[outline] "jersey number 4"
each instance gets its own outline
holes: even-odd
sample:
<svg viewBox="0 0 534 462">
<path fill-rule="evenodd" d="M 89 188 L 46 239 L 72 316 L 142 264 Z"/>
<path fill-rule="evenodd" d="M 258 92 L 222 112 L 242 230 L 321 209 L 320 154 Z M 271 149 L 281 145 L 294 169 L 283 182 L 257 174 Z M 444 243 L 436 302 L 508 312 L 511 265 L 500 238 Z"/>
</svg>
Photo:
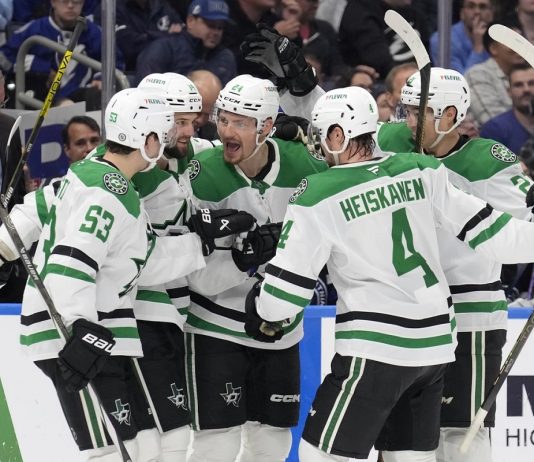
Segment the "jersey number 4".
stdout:
<svg viewBox="0 0 534 462">
<path fill-rule="evenodd" d="M 421 266 L 424 273 L 423 279 L 427 287 L 431 287 L 439 281 L 425 259 L 420 253 L 415 250 L 413 239 L 413 234 L 411 230 L 405 208 L 402 208 L 392 213 L 393 265 L 398 275 L 401 276 Z"/>
</svg>

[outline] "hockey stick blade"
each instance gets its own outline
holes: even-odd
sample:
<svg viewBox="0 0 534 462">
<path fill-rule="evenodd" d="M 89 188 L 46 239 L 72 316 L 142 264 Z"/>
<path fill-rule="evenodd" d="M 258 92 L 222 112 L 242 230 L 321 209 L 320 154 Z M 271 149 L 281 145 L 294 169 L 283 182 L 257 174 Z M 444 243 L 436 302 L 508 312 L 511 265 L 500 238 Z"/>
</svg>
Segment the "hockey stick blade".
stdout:
<svg viewBox="0 0 534 462">
<path fill-rule="evenodd" d="M 510 352 L 491 388 L 481 406 L 477 412 L 471 425 L 460 446 L 460 453 L 466 453 L 476 434 L 483 423 L 485 417 L 495 402 L 498 394 L 505 382 L 520 353 L 534 328 L 534 312 L 533 310 Z"/>
<path fill-rule="evenodd" d="M 507 27 L 500 24 L 493 24 L 488 31 L 490 37 L 508 47 L 528 62 L 530 66 L 534 68 L 534 46 L 524 37 L 515 31 Z"/>
<path fill-rule="evenodd" d="M 422 148 L 424 135 L 424 123 L 429 91 L 431 64 L 430 58 L 426 49 L 417 32 L 400 14 L 393 10 L 388 10 L 385 14 L 384 19 L 386 23 L 394 32 L 400 36 L 407 45 L 414 56 L 420 73 L 421 81 L 421 90 L 419 108 L 419 113 L 416 130 L 415 143 L 415 152 L 422 152 Z"/>
<path fill-rule="evenodd" d="M 10 153 L 10 148 L 13 137 L 18 129 L 20 125 L 22 118 L 20 114 L 16 119 L 10 131 L 6 145 L 5 154 L 6 152 L 6 157 L 9 157 Z M 1 190 L 2 188 L 2 193 L 6 190 L 8 178 L 7 177 L 7 172 L 6 170 L 6 175 L 3 180 Z"/>
<path fill-rule="evenodd" d="M 431 64 L 430 58 L 426 49 L 417 32 L 400 14 L 393 10 L 388 10 L 385 14 L 384 19 L 387 25 L 400 36 L 410 49 L 416 59 L 417 65 L 420 70 L 426 66 Z"/>
</svg>

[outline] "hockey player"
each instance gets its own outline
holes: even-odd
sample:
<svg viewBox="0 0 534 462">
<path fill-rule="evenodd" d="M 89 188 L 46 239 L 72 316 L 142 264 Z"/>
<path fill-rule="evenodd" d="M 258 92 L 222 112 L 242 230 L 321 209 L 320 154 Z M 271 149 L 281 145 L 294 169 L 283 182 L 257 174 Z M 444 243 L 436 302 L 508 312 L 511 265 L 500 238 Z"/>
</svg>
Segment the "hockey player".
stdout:
<svg viewBox="0 0 534 462">
<path fill-rule="evenodd" d="M 377 128 L 378 110 L 370 94 L 361 88 L 349 87 L 328 92 L 318 100 L 312 114 L 313 128 L 332 169 L 304 178 L 290 199 L 276 254 L 268 265 L 258 301 L 259 285 L 247 296 L 247 333 L 258 338 L 285 339 L 285 325 L 300 316 L 312 295 L 315 281 L 325 262 L 338 292 L 335 353 L 331 371 L 319 388 L 307 419 L 299 450 L 300 460 L 308 462 L 347 461 L 351 458 L 366 458 L 373 445 L 382 451 L 385 462 L 434 462 L 439 436 L 439 417 L 445 364 L 454 360 L 455 320 L 447 281 L 440 266 L 437 227 L 490 258 L 505 262 L 534 259 L 534 225 L 494 210 L 481 200 L 465 194 L 448 182 L 447 168 L 432 157 L 413 154 L 374 156 L 373 133 Z"/>
<path fill-rule="evenodd" d="M 164 142 L 171 138 L 174 125 L 172 108 L 165 102 L 165 97 L 153 91 L 133 89 L 120 92 L 112 98 L 106 112 L 106 130 L 108 137 L 104 157 L 94 156 L 73 166 L 63 181 L 46 219 L 35 260 L 52 298 L 66 325 L 72 329 L 72 336 L 63 349 L 56 330 L 36 289 L 29 282 L 23 304 L 21 341 L 41 369 L 52 379 L 77 443 L 90 460 L 117 461 L 121 459 L 109 443 L 98 419 L 90 419 L 93 406 L 82 388 L 92 379 L 108 412 L 115 418 L 118 431 L 136 461 L 160 460 L 158 441 L 153 435 L 154 420 L 147 411 L 146 395 L 134 376 L 133 367 L 128 357 L 141 356 L 140 327 L 136 322 L 137 311 L 132 310 L 136 281 L 147 284 L 162 283 L 205 265 L 203 255 L 212 248 L 214 237 L 227 235 L 236 223 L 232 213 L 220 217 L 210 214 L 211 224 L 204 223 L 200 215 L 192 217 L 191 226 L 197 232 L 185 236 L 155 239 L 147 233 L 145 214 L 137 193 L 129 181 L 133 174 L 153 164 L 162 153 Z M 103 351 L 85 343 L 88 333 L 100 339 L 108 347 Z M 253 222 L 243 214 L 237 214 L 249 224 L 236 228 L 245 229 Z M 143 347 L 151 341 L 144 332 Z M 220 231 L 221 224 L 226 224 L 226 230 Z"/>
<path fill-rule="evenodd" d="M 255 279 L 247 277 L 273 256 L 279 231 L 279 222 L 284 215 L 288 198 L 304 176 L 327 168 L 325 163 L 312 157 L 302 143 L 283 141 L 271 138 L 279 104 L 278 92 L 271 82 L 242 74 L 229 82 L 219 94 L 217 102 L 217 126 L 222 145 L 198 154 L 191 162 L 189 169 L 193 192 L 202 207 L 217 209 L 235 206 L 252 214 L 260 225 L 247 235 L 243 246 L 234 247 L 231 253 L 217 250 L 209 257 L 206 268 L 189 276 L 191 302 L 185 327 L 189 402 L 191 407 L 194 433 L 190 462 L 234 462 L 243 443 L 242 462 L 284 462 L 291 447 L 290 427 L 297 424 L 299 403 L 299 364 L 298 343 L 302 336 L 301 317 L 287 328 L 287 334 L 283 341 L 276 344 L 266 344 L 247 337 L 244 328 L 244 300 Z"/>
<path fill-rule="evenodd" d="M 503 346 L 506 340 L 507 303 L 500 279 L 501 265 L 467 249 L 448 235 L 438 231 L 442 256 L 442 264 L 452 295 L 457 318 L 458 340 L 455 363 L 447 368 L 441 416 L 442 422 L 441 438 L 438 456 L 438 461 L 469 462 L 492 461 L 488 427 L 494 426 L 495 406 L 485 419 L 485 428 L 481 428 L 467 455 L 458 453 L 458 448 L 475 414 L 499 372 Z M 525 201 L 525 196 L 532 183 L 522 172 L 516 155 L 501 144 L 489 139 L 475 138 L 470 140 L 458 133 L 458 126 L 465 117 L 470 104 L 470 91 L 464 77 L 456 71 L 432 67 L 427 113 L 425 118 L 423 148 L 425 152 L 438 158 L 449 171 L 450 180 L 457 187 L 485 201 L 496 209 L 505 211 L 517 218 L 530 220 L 532 214 Z M 408 79 L 401 93 L 401 102 L 406 105 L 407 122 L 383 124 L 378 130 L 378 143 L 381 149 L 396 152 L 413 150 L 418 114 L 419 95 L 421 84 L 418 72 Z"/>
<path fill-rule="evenodd" d="M 192 136 L 195 132 L 194 121 L 202 110 L 202 98 L 193 82 L 186 77 L 175 73 L 169 72 L 164 74 L 158 73 L 150 74 L 141 81 L 137 88 L 152 88 L 156 90 L 165 92 L 168 96 L 168 101 L 175 111 L 176 137 L 172 144 L 165 147 L 163 160 L 160 165 L 172 172 L 179 174 L 184 173 L 189 162 L 196 153 L 213 147 L 220 142 L 206 140 Z"/>
</svg>

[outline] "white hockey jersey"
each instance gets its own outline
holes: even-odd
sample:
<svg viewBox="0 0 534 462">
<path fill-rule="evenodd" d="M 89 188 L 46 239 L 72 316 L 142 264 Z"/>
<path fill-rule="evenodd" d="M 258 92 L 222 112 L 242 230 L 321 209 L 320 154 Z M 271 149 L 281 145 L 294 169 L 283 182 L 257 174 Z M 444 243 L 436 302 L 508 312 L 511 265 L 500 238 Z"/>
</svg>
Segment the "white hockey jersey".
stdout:
<svg viewBox="0 0 534 462">
<path fill-rule="evenodd" d="M 114 355 L 140 356 L 142 352 L 136 325 L 136 317 L 133 309 L 137 283 L 147 285 L 162 284 L 181 277 L 193 269 L 203 267 L 205 263 L 201 253 L 200 241 L 197 235 L 156 238 L 148 232 L 146 217 L 135 188 L 115 167 L 98 156 L 73 165 L 62 182 L 49 210 L 36 252 L 34 262 L 55 305 L 67 326 L 80 317 L 102 324 L 114 333 L 117 343 L 113 350 Z M 33 360 L 44 359 L 56 356 L 63 343 L 47 311 L 43 299 L 30 280 L 24 295 L 21 320 L 22 327 L 21 342 L 27 349 Z M 194 257 L 185 261 L 182 237 L 189 239 Z"/>
<path fill-rule="evenodd" d="M 446 279 L 440 264 L 436 227 L 447 231 L 472 248 L 504 263 L 534 257 L 534 224 L 515 220 L 510 215 L 494 211 L 479 199 L 467 195 L 448 183 L 446 168 L 432 157 L 413 154 L 386 156 L 377 160 L 334 167 L 327 171 L 304 179 L 290 200 L 276 255 L 267 267 L 265 279 L 257 306 L 259 315 L 266 320 L 275 321 L 298 316 L 311 298 L 316 279 L 325 262 L 338 293 L 336 318 L 335 349 L 341 355 L 356 356 L 401 366 L 420 366 L 444 363 L 454 360 L 456 322 Z"/>
<path fill-rule="evenodd" d="M 533 183 L 530 179 L 523 174 L 516 155 L 501 144 L 489 139 L 475 138 L 463 144 L 448 155 L 439 159 L 449 171 L 449 178 L 452 184 L 464 191 L 482 199 L 495 208 L 509 213 L 518 219 L 530 220 L 532 216 L 531 210 L 526 207 L 525 198 L 526 193 Z M 507 303 L 500 280 L 501 264 L 476 253 L 468 250 L 447 233 L 438 231 L 443 268 L 452 294 L 458 325 L 458 331 L 462 332 L 507 329 Z M 388 123 L 381 126 L 377 135 L 380 148 L 396 152 L 411 152 L 414 148 L 411 132 L 404 123 Z"/>
</svg>

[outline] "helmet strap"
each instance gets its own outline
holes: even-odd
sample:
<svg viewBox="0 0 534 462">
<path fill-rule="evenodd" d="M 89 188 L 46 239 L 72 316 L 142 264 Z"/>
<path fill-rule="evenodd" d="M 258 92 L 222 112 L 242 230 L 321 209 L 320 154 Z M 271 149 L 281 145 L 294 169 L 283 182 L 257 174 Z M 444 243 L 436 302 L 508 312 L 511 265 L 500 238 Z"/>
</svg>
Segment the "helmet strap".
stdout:
<svg viewBox="0 0 534 462">
<path fill-rule="evenodd" d="M 258 131 L 256 134 L 256 146 L 251 155 L 246 158 L 241 162 L 245 162 L 249 160 L 255 156 L 259 151 L 260 147 L 266 142 L 267 138 L 269 138 L 273 136 L 276 130 L 276 127 L 273 127 L 270 132 L 264 139 L 264 140 L 260 142 L 259 139 L 260 134 Z"/>
</svg>

